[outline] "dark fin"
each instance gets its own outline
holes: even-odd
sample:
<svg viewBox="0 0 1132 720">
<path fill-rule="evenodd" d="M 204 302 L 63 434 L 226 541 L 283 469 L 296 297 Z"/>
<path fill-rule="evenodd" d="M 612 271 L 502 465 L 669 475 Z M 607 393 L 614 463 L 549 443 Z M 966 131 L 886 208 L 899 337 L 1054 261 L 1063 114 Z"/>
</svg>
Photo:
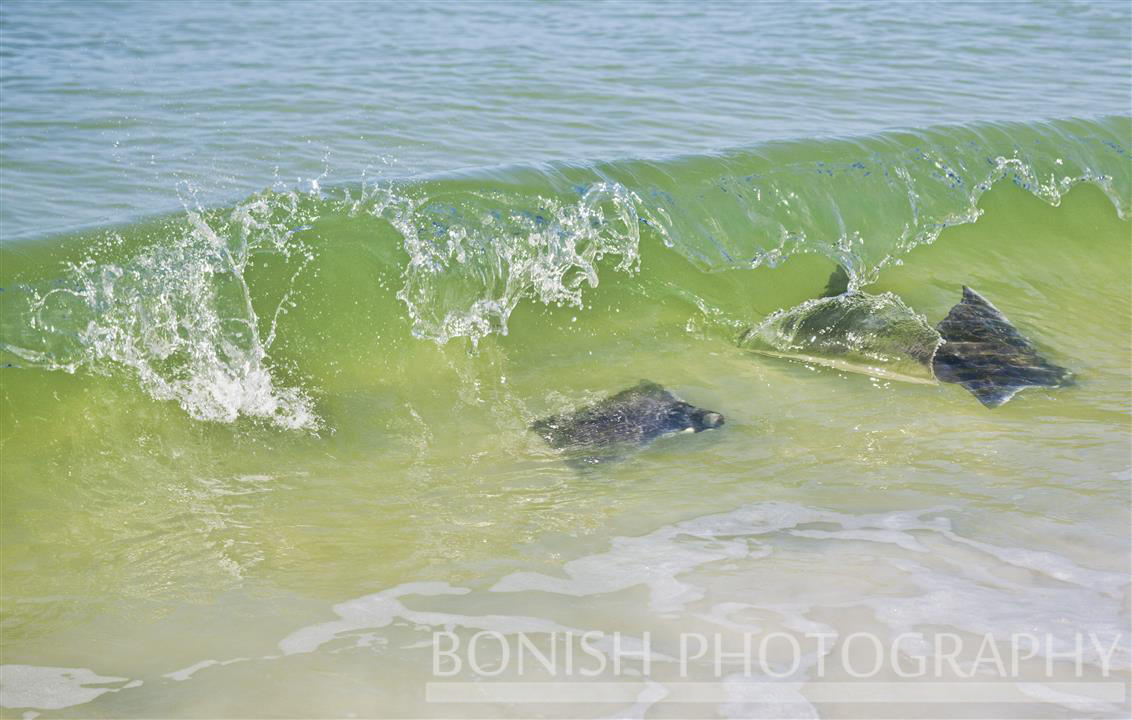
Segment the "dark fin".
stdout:
<svg viewBox="0 0 1132 720">
<path fill-rule="evenodd" d="M 973 381 L 961 384 L 968 390 L 986 407 L 991 409 L 999 407 L 1011 399 L 1018 392 L 1025 386 L 998 386 L 991 384 L 983 384 Z"/>
<path fill-rule="evenodd" d="M 833 297 L 841 295 L 848 292 L 850 278 L 848 273 L 844 266 L 839 264 L 830 276 L 825 287 L 822 297 Z"/>
<path fill-rule="evenodd" d="M 932 361 L 934 373 L 940 381 L 961 384 L 986 406 L 992 408 L 1000 406 L 1009 400 L 1019 391 L 1028 387 L 1061 387 L 1072 383 L 1072 372 L 1047 361 L 1027 339 L 1010 323 L 1006 317 L 977 292 L 964 285 L 962 299 L 936 327 L 945 342 L 938 349 Z"/>
</svg>

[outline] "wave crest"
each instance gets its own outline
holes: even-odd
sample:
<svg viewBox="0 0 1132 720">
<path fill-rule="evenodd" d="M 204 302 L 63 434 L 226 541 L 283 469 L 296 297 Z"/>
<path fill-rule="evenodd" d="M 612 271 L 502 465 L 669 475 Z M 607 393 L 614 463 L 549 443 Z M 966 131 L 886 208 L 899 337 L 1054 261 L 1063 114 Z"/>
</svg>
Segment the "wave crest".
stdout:
<svg viewBox="0 0 1132 720">
<path fill-rule="evenodd" d="M 63 275 L 50 289 L 28 288 L 27 331 L 20 344 L 6 343 L 4 348 L 36 367 L 74 372 L 81 368 L 95 372 L 124 371 L 132 375 L 152 398 L 177 402 L 192 418 L 231 423 L 241 416 L 265 419 L 287 429 L 316 429 L 319 423 L 308 394 L 302 388 L 281 386 L 267 354 L 274 343 L 278 319 L 291 303 L 293 280 L 314 257 L 288 228 L 310 220 L 294 193 L 263 193 L 228 211 L 205 211 L 187 207 L 184 218 L 165 227 L 145 249 L 121 260 L 111 259 L 123 241 L 121 235 L 111 233 L 87 259 L 67 265 Z M 292 278 L 281 297 L 257 297 L 250 281 L 251 267 L 266 256 L 287 266 Z"/>
</svg>

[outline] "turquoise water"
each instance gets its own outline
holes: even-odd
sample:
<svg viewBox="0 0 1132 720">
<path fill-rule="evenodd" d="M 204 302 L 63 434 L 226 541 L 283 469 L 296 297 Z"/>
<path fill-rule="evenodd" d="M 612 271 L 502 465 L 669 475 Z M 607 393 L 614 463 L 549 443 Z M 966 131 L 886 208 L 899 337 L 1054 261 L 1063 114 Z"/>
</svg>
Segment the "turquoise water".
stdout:
<svg viewBox="0 0 1132 720">
<path fill-rule="evenodd" d="M 1129 113 L 1128 8 L 1121 2 L 1004 5 L 961 3 L 898 10 L 880 3 L 725 4 L 544 3 L 522 8 L 500 3 L 456 10 L 446 3 L 281 3 L 221 3 L 100 4 L 7 2 L 0 11 L 5 131 L 0 151 L 5 171 L 0 210 L 6 240 L 34 238 L 65 230 L 118 223 L 179 208 L 188 197 L 222 204 L 278 183 L 288 188 L 357 182 L 361 177 L 409 177 L 464 168 L 559 161 L 574 163 L 714 152 L 773 140 L 841 136 L 977 121 L 1036 120 Z"/>
<path fill-rule="evenodd" d="M 1132 437 L 1132 13 L 1126 3 L 985 5 L 778 4 L 99 4 L 0 4 L 0 541 L 0 708 L 9 717 L 1125 717 L 1129 714 Z M 995 411 L 922 369 L 891 373 L 753 353 L 738 340 L 772 314 L 818 297 L 838 264 L 862 292 L 893 295 L 933 327 L 971 286 L 989 298 L 1048 359 L 1076 373 L 1074 387 L 1026 390 Z M 545 651 L 564 631 L 651 636 L 655 665 L 595 679 L 633 683 L 628 699 L 600 702 L 578 689 L 561 702 L 429 702 L 427 683 L 563 679 L 546 673 L 436 676 L 437 631 L 469 641 L 481 630 L 514 641 L 525 631 Z M 958 636 L 969 664 L 987 636 L 1006 654 L 1019 633 L 1049 642 L 1024 664 L 1008 702 L 928 702 L 914 689 L 884 704 L 822 698 L 868 651 L 842 652 L 853 633 L 871 633 L 906 664 L 924 656 L 934 637 Z M 528 430 L 532 421 L 587 405 L 646 378 L 728 418 L 720 430 L 665 438 L 616 462 L 578 469 Z M 677 668 L 681 632 L 720 637 L 728 651 L 774 631 L 798 636 L 806 655 L 791 678 L 715 665 L 710 654 Z M 1124 684 L 1117 696 L 1093 703 L 1057 683 L 1078 680 Z M 716 683 L 714 699 L 678 702 L 680 680 Z M 1110 652 L 1085 646 L 1080 677 L 1064 654 L 1092 632 Z M 828 632 L 834 649 L 824 655 L 804 633 Z"/>
</svg>

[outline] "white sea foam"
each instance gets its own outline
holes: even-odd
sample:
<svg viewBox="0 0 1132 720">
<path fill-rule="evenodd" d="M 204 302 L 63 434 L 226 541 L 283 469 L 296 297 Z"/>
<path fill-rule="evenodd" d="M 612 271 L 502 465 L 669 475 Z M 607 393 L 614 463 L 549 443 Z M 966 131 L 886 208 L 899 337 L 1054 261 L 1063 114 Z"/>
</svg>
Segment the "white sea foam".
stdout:
<svg viewBox="0 0 1132 720">
<path fill-rule="evenodd" d="M 437 631 L 486 631 L 497 636 L 581 634 L 595 630 L 581 616 L 612 623 L 639 589 L 647 589 L 647 605 L 634 612 L 634 627 L 654 632 L 647 648 L 655 669 L 638 701 L 615 712 L 614 717 L 639 717 L 666 701 L 664 686 L 684 658 L 670 646 L 674 632 L 723 632 L 728 638 L 779 631 L 821 634 L 833 638 L 828 645 L 805 649 L 796 664 L 769 658 L 761 672 L 720 675 L 716 681 L 732 689 L 717 710 L 725 717 L 817 717 L 816 709 L 806 698 L 807 683 L 818 680 L 818 667 L 838 664 L 831 644 L 864 628 L 878 634 L 887 645 L 903 633 L 943 631 L 979 635 L 1005 642 L 1018 633 L 1050 637 L 1050 645 L 1039 645 L 1037 658 L 1070 650 L 1076 633 L 1093 634 L 1104 642 L 1103 648 L 1083 647 L 1082 663 L 1128 674 L 1127 577 L 1083 566 L 1054 552 L 1005 547 L 965 537 L 954 530 L 945 506 L 912 511 L 853 514 L 769 501 L 668 525 L 644 535 L 612 538 L 608 550 L 565 562 L 560 577 L 534 572 L 507 573 L 485 591 L 438 582 L 412 582 L 332 606 L 335 619 L 298 628 L 279 640 L 280 655 L 201 661 L 164 675 L 172 681 L 190 681 L 198 671 L 237 662 L 269 662 L 316 652 L 336 653 L 388 648 L 394 636 L 401 651 L 428 652 Z M 26 698 L 19 707 L 53 707 L 60 692 L 74 704 L 97 696 L 103 689 L 72 690 L 99 677 L 57 670 L 19 673 L 6 682 L 6 697 Z M 642 652 L 646 646 L 640 632 L 626 633 L 615 642 L 607 631 L 593 646 L 608 657 Z M 1088 699 L 1036 684 L 1027 695 L 1069 709 L 1098 709 Z M 479 607 L 509 597 L 508 606 L 522 605 L 524 614 L 461 612 L 460 607 Z M 922 658 L 931 648 L 926 639 L 905 638 L 897 644 L 905 656 Z M 689 662 L 694 673 L 712 674 L 711 654 Z M 585 598 L 586 615 L 572 611 L 576 598 Z M 831 583 L 831 576 L 859 579 Z M 639 671 L 628 669 L 622 674 L 637 677 Z M 440 600 L 445 609 L 427 609 Z M 405 643 L 404 632 L 419 637 Z M 96 680 L 125 682 L 124 677 Z"/>
<path fill-rule="evenodd" d="M 34 708 L 42 710 L 54 710 L 85 704 L 107 693 L 140 686 L 142 681 L 131 681 L 127 678 L 100 675 L 89 669 L 11 664 L 0 665 L 0 708 Z"/>
<path fill-rule="evenodd" d="M 569 561 L 562 566 L 565 578 L 524 571 L 505 576 L 490 589 L 494 592 L 546 592 L 572 596 L 599 596 L 643 585 L 650 590 L 650 609 L 658 614 L 683 609 L 711 594 L 718 601 L 708 613 L 699 613 L 734 629 L 745 627 L 725 619 L 730 613 L 746 606 L 778 612 L 783 623 L 801 627 L 818 627 L 807 615 L 821 606 L 871 608 L 878 622 L 890 628 L 894 635 L 929 626 L 943 626 L 1009 641 L 1014 634 L 1029 633 L 1052 637 L 1054 653 L 1074 648 L 1076 633 L 1091 633 L 1107 641 L 1119 639 L 1111 661 L 1116 668 L 1129 668 L 1128 619 L 1124 609 L 1124 596 L 1130 580 L 1126 576 L 1083 567 L 1058 553 L 1001 547 L 963 537 L 954 532 L 948 519 L 938 514 L 947 508 L 855 515 L 783 503 L 763 503 L 672 525 L 643 536 L 613 539 L 610 551 Z M 786 537 L 810 541 L 810 545 L 789 544 L 791 554 L 827 556 L 835 564 L 839 555 L 862 543 L 893 547 L 853 561 L 867 563 L 882 578 L 886 566 L 895 570 L 902 587 L 900 593 L 869 587 L 867 592 L 825 584 L 788 600 L 772 587 L 763 586 L 756 593 L 719 604 L 721 586 L 711 584 L 710 563 L 744 559 L 744 570 L 757 577 L 762 563 L 774 563 Z M 1008 565 L 1035 573 L 1033 580 L 1013 579 L 1001 570 Z M 1099 663 L 1099 652 L 1086 646 L 1085 662 Z M 818 530 L 807 526 L 819 523 L 839 528 Z"/>
<path fill-rule="evenodd" d="M 405 606 L 399 599 L 408 596 L 464 595 L 470 591 L 465 588 L 454 587 L 444 582 L 411 583 L 335 605 L 334 612 L 339 616 L 338 620 L 305 627 L 295 631 L 280 641 L 279 646 L 284 655 L 312 652 L 344 633 L 367 629 L 377 629 L 389 626 L 398 618 L 420 625 L 432 627 L 461 627 L 488 630 L 504 634 L 565 632 L 577 630 L 537 617 L 495 615 L 474 616 L 450 613 L 413 610 Z"/>
</svg>

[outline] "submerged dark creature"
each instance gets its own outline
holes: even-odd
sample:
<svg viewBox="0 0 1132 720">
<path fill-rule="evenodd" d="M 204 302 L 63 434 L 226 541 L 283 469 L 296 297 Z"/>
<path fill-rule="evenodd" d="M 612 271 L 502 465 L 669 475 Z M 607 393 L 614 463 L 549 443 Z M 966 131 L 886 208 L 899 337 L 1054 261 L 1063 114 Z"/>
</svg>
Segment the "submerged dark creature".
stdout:
<svg viewBox="0 0 1132 720">
<path fill-rule="evenodd" d="M 972 393 L 987 407 L 997 407 L 1008 401 L 1019 391 L 1028 387 L 1062 387 L 1073 383 L 1073 374 L 1066 368 L 1053 364 L 1040 355 L 1035 347 L 994 306 L 973 290 L 964 285 L 962 299 L 936 327 L 944 341 L 930 360 L 936 377 L 943 382 L 960 384 Z"/>
<path fill-rule="evenodd" d="M 1074 383 L 1071 371 L 1047 361 L 998 309 L 975 291 L 964 285 L 961 300 L 934 329 L 893 294 L 870 295 L 850 288 L 848 273 L 840 266 L 830 277 L 823 297 L 806 302 L 790 310 L 776 313 L 741 337 L 739 342 L 765 354 L 798 358 L 897 379 L 924 382 L 939 381 L 960 384 L 990 409 L 1002 405 L 1026 387 L 1060 387 Z"/>
<path fill-rule="evenodd" d="M 611 451 L 634 446 L 644 446 L 665 435 L 683 432 L 699 432 L 720 427 L 724 424 L 724 417 L 716 412 L 699 408 L 681 400 L 660 385 L 646 380 L 637 385 L 569 414 L 553 416 L 538 420 L 530 426 L 532 430 L 542 436 L 551 447 L 573 454 L 598 453 L 605 456 Z"/>
</svg>

